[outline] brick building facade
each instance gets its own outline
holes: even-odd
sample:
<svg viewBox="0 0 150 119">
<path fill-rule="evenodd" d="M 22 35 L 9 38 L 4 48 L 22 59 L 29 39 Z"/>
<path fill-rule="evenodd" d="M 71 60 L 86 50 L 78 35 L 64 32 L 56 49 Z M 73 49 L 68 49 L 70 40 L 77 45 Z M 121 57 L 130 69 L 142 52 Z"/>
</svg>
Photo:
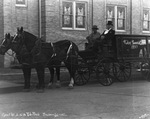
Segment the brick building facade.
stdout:
<svg viewBox="0 0 150 119">
<path fill-rule="evenodd" d="M 3 19 L 3 1 L 1 0 L 0 3 L 0 39 L 3 39 L 4 35 L 3 37 L 4 34 L 4 30 Z M 0 67 L 3 67 L 4 65 L 4 57 L 0 55 Z"/>
<path fill-rule="evenodd" d="M 0 9 L 0 26 L 2 26 L 0 30 L 0 37 L 3 37 L 5 33 L 9 32 L 14 35 L 18 26 L 23 26 L 25 30 L 30 32 L 39 37 L 43 37 L 47 41 L 55 42 L 59 40 L 68 39 L 74 41 L 78 45 L 80 49 L 84 49 L 84 44 L 86 41 L 86 36 L 91 33 L 92 25 L 97 25 L 101 34 L 106 27 L 106 23 L 108 20 L 112 20 L 114 24 L 114 28 L 117 34 L 150 34 L 150 2 L 146 0 L 0 0 L 0 7 L 1 11 Z M 9 66 L 10 63 L 13 59 L 6 55 L 5 54 L 4 61 L 5 66 Z M 4 57 L 0 57 L 2 59 L 0 63 L 2 64 L 3 58 Z"/>
</svg>

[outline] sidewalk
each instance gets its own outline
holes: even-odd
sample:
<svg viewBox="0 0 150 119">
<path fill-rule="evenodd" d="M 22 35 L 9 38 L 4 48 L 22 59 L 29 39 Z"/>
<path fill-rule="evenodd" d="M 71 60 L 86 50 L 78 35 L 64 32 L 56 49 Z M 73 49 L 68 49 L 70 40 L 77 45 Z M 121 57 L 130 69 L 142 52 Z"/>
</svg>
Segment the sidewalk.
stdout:
<svg viewBox="0 0 150 119">
<path fill-rule="evenodd" d="M 0 68 L 0 81 L 5 81 L 13 83 L 22 84 L 24 83 L 24 79 L 22 69 L 18 69 L 6 68 Z M 60 75 L 61 79 L 61 81 L 69 81 L 69 74 L 67 70 L 65 69 L 67 68 L 62 68 L 61 71 Z M 34 83 L 38 81 L 37 78 L 38 80 L 37 74 L 34 68 L 32 69 L 31 78 L 31 83 Z M 50 73 L 47 67 L 45 70 L 45 82 L 48 83 L 50 79 Z M 56 75 L 55 73 L 54 80 L 55 82 L 56 80 Z"/>
<path fill-rule="evenodd" d="M 0 76 L 11 75 L 15 75 L 13 74 L 18 75 L 22 75 L 23 74 L 22 69 L 14 68 L 0 68 Z M 61 72 L 65 72 L 68 70 L 65 68 L 61 68 Z M 35 68 L 32 68 L 32 74 L 35 74 L 36 72 Z M 49 73 L 49 71 L 47 67 L 45 70 L 46 73 Z"/>
<path fill-rule="evenodd" d="M 16 80 L 17 78 L 22 79 L 23 79 L 23 74 L 22 69 L 18 69 L 6 68 L 0 68 L 0 80 L 11 80 L 11 82 L 14 78 Z M 130 77 L 129 81 L 132 80 L 130 81 L 135 80 L 145 80 L 142 76 L 140 71 L 136 71 L 136 69 L 133 69 L 131 73 L 131 77 Z M 68 81 L 69 75 L 68 70 L 65 68 L 61 68 L 61 73 L 60 75 L 61 79 L 65 79 L 65 80 L 67 79 Z M 45 75 L 46 73 L 45 78 L 47 80 L 49 80 L 50 76 L 50 73 L 47 67 L 45 70 Z M 36 81 L 37 77 L 36 72 L 34 68 L 32 70 L 32 79 L 35 79 Z M 94 80 L 92 79 L 93 75 L 95 78 L 95 74 L 92 74 L 91 79 L 89 80 Z M 56 79 L 56 76 L 55 77 Z"/>
</svg>

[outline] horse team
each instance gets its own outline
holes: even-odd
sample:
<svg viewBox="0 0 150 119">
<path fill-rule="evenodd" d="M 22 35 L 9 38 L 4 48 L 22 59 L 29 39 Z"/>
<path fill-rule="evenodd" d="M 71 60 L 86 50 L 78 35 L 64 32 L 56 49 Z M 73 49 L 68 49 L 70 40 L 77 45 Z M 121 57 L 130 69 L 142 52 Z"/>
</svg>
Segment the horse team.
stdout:
<svg viewBox="0 0 150 119">
<path fill-rule="evenodd" d="M 15 36 L 11 36 L 9 33 L 5 35 L 5 37 L 0 45 L 0 54 L 3 55 L 10 49 L 16 53 L 16 56 L 19 62 L 22 66 L 22 69 L 24 77 L 24 91 L 28 92 L 29 90 L 30 92 L 31 85 L 30 87 L 31 69 L 33 66 L 36 70 L 38 78 L 38 83 L 36 87 L 38 92 L 43 92 L 45 87 L 44 77 L 45 71 L 45 67 L 49 67 L 48 68 L 51 74 L 51 77 L 48 86 L 52 86 L 53 85 L 54 73 L 54 65 L 56 69 L 57 79 L 57 85 L 60 86 L 60 66 L 63 61 L 65 65 L 68 70 L 70 75 L 70 79 L 69 88 L 73 88 L 74 84 L 74 79 L 76 71 L 78 67 L 78 48 L 76 44 L 69 40 L 64 40 L 58 41 L 54 43 L 48 43 L 43 41 L 32 34 L 28 32 L 23 30 L 23 27 L 20 28 L 17 28 L 17 32 Z"/>
</svg>

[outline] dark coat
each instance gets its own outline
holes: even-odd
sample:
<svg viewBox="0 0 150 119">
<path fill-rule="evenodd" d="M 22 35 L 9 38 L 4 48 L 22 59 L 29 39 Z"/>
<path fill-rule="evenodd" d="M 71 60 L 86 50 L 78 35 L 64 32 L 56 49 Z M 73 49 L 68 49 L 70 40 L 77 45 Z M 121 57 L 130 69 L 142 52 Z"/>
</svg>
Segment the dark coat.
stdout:
<svg viewBox="0 0 150 119">
<path fill-rule="evenodd" d="M 106 43 L 107 44 L 112 43 L 110 44 L 115 44 L 112 42 L 116 42 L 114 41 L 115 39 L 115 30 L 111 29 L 107 32 L 109 33 L 104 34 L 106 30 L 100 35 L 105 37 L 104 38 L 102 42 Z"/>
</svg>

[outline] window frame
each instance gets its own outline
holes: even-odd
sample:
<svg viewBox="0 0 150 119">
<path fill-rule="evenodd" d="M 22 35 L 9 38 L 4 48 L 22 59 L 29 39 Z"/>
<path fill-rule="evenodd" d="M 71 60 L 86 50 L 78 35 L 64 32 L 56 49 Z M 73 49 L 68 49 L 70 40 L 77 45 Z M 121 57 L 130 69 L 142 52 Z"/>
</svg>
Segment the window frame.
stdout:
<svg viewBox="0 0 150 119">
<path fill-rule="evenodd" d="M 108 4 L 106 5 L 106 23 L 108 21 L 108 17 L 107 17 L 107 6 L 109 8 L 109 7 L 113 7 L 114 8 L 113 11 L 114 11 L 114 17 L 112 17 L 112 20 L 114 25 L 114 29 L 115 29 L 115 31 L 117 31 L 117 32 L 126 32 L 126 24 L 127 24 L 126 13 L 127 12 L 127 6 L 123 6 L 123 5 L 110 5 L 110 4 Z M 124 23 L 124 29 L 118 29 L 118 20 L 119 18 L 118 18 L 118 8 L 120 7 L 120 8 L 123 8 L 124 9 L 124 18 L 122 18 L 124 21 L 123 23 Z M 121 18 L 120 19 L 121 19 Z"/>
<path fill-rule="evenodd" d="M 143 8 L 142 23 L 142 31 L 145 33 L 150 33 L 150 8 Z M 148 20 L 144 20 L 144 11 L 148 11 Z M 144 29 L 144 21 L 147 21 L 148 25 L 148 30 Z"/>
<path fill-rule="evenodd" d="M 18 2 L 17 4 L 18 0 L 15 1 L 15 6 L 18 7 L 27 7 L 27 0 L 24 0 L 25 3 L 21 4 L 23 3 L 19 4 Z"/>
<path fill-rule="evenodd" d="M 88 3 L 87 2 L 79 1 L 62 1 L 62 8 L 63 6 L 65 4 L 63 3 L 69 2 L 67 3 L 72 3 L 72 27 L 64 27 L 63 24 L 63 18 L 64 14 L 63 11 L 64 13 L 64 9 L 63 7 L 62 9 L 62 17 L 61 15 L 62 19 L 62 26 L 61 26 L 63 30 L 86 30 L 87 28 L 87 23 L 86 25 L 87 21 L 87 9 Z M 83 14 L 84 19 L 83 23 L 84 21 L 84 26 L 86 27 L 82 28 L 78 28 L 77 25 L 77 18 L 76 20 L 77 16 L 77 8 L 76 10 L 77 4 L 81 4 L 79 3 L 84 4 L 84 8 L 85 8 L 83 12 L 86 14 L 84 16 Z"/>
</svg>

